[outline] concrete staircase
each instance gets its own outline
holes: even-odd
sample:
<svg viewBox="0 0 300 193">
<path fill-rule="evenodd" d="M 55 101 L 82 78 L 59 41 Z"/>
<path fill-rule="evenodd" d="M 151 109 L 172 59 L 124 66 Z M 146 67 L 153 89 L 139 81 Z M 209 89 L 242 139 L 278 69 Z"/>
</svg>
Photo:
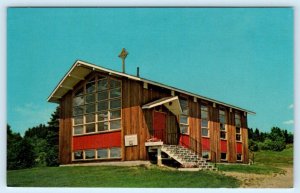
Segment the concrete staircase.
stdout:
<svg viewBox="0 0 300 193">
<path fill-rule="evenodd" d="M 161 147 L 161 151 L 165 153 L 169 156 L 175 160 L 180 163 L 183 168 L 197 168 L 200 170 L 217 170 L 214 166 L 209 163 L 206 162 L 206 160 L 196 154 L 196 153 L 189 149 L 185 147 L 178 145 L 165 145 L 165 144 Z"/>
</svg>

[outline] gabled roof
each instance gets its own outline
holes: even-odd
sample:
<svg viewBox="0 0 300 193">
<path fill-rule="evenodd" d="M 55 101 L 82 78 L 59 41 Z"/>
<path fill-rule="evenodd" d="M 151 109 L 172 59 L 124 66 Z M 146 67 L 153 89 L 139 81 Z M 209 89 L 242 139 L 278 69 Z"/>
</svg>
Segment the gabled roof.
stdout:
<svg viewBox="0 0 300 193">
<path fill-rule="evenodd" d="M 164 88 L 172 90 L 177 92 L 186 94 L 190 96 L 208 101 L 228 107 L 246 112 L 251 114 L 255 114 L 255 112 L 248 110 L 232 105 L 219 101 L 209 98 L 196 94 L 180 89 L 150 80 L 131 75 L 125 73 L 119 72 L 105 68 L 89 63 L 83 61 L 77 60 L 66 74 L 59 83 L 48 98 L 48 102 L 60 103 L 59 102 L 60 98 L 61 98 L 70 90 L 72 90 L 75 85 L 82 80 L 89 74 L 94 71 L 99 71 L 106 72 L 112 75 L 122 77 L 126 77 L 130 79 L 146 83 L 151 85 L 155 85 Z"/>
</svg>

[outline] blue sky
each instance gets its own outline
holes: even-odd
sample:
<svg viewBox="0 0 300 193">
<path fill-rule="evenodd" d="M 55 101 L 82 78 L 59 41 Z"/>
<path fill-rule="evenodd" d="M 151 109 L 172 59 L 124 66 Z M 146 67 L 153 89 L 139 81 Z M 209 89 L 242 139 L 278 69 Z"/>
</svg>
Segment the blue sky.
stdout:
<svg viewBox="0 0 300 193">
<path fill-rule="evenodd" d="M 148 8 L 139 9 L 135 8 L 75 8 L 71 9 L 63 8 L 9 8 L 7 22 L 7 62 L 7 119 L 13 130 L 22 133 L 28 128 L 48 121 L 57 104 L 47 103 L 47 98 L 60 80 L 69 69 L 75 60 L 79 59 L 119 71 L 121 70 L 121 60 L 117 56 L 124 46 L 129 52 L 126 62 L 126 72 L 134 74 L 138 65 L 142 77 L 160 82 L 254 111 L 257 115 L 248 115 L 248 121 L 249 127 L 258 128 L 266 132 L 273 126 L 278 126 L 290 131 L 294 130 L 293 103 L 293 8 L 287 8 Z"/>
</svg>

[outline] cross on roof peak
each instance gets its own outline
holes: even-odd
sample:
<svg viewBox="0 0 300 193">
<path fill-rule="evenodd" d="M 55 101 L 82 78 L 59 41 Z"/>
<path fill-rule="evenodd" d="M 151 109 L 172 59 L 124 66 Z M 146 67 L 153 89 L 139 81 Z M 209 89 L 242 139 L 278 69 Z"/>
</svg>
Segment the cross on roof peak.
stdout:
<svg viewBox="0 0 300 193">
<path fill-rule="evenodd" d="M 119 57 L 122 59 L 122 65 L 123 73 L 125 73 L 125 60 L 128 54 L 128 53 L 124 47 L 121 52 L 118 56 Z"/>
</svg>

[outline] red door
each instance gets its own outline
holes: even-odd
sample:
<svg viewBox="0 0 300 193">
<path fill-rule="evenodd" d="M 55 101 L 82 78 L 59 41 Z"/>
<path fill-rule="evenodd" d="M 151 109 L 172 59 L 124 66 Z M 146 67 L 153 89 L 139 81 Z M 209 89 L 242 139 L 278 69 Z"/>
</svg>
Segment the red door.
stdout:
<svg viewBox="0 0 300 193">
<path fill-rule="evenodd" d="M 154 111 L 153 116 L 153 137 L 157 138 L 158 139 L 162 139 L 160 140 L 164 141 L 166 125 L 166 114 L 162 112 Z"/>
</svg>

